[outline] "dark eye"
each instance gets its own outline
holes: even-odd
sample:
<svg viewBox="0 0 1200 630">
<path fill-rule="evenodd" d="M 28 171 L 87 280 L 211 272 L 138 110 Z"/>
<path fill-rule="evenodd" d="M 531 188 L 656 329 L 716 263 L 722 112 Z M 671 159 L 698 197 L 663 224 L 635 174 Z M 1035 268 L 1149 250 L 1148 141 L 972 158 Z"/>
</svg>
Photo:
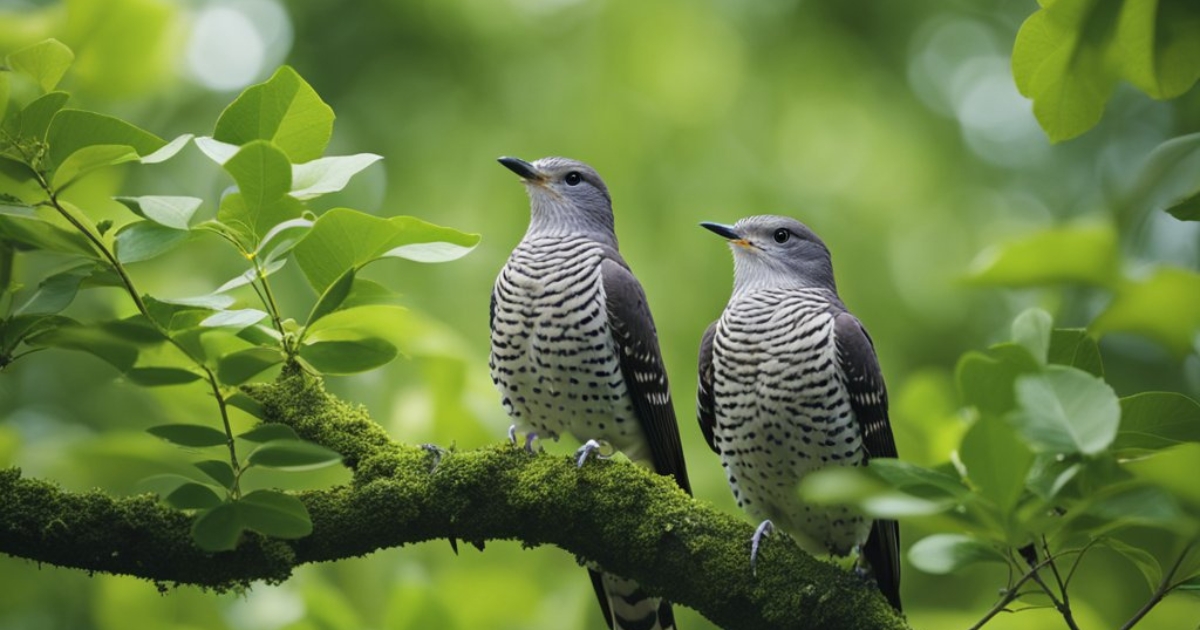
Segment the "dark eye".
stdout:
<svg viewBox="0 0 1200 630">
<path fill-rule="evenodd" d="M 791 232 L 784 228 L 780 228 L 775 231 L 773 235 L 774 240 L 778 243 L 783 243 L 789 240 L 791 236 Z"/>
<path fill-rule="evenodd" d="M 579 184 L 582 180 L 581 174 L 575 171 L 571 171 L 566 174 L 564 178 L 565 183 L 570 186 L 575 186 Z"/>
</svg>

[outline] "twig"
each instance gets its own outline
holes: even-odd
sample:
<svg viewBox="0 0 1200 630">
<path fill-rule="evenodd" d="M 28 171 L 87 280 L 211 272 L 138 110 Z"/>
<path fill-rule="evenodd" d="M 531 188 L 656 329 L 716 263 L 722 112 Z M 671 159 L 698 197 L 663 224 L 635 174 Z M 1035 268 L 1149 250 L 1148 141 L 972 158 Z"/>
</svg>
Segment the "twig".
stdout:
<svg viewBox="0 0 1200 630">
<path fill-rule="evenodd" d="M 1169 571 L 1163 577 L 1151 597 L 1125 624 L 1121 626 L 1120 630 L 1129 630 L 1148 614 L 1152 608 L 1158 604 L 1177 584 L 1172 584 L 1171 581 L 1175 573 L 1179 568 L 1187 554 L 1195 543 L 1188 544 L 1181 552 Z"/>
</svg>

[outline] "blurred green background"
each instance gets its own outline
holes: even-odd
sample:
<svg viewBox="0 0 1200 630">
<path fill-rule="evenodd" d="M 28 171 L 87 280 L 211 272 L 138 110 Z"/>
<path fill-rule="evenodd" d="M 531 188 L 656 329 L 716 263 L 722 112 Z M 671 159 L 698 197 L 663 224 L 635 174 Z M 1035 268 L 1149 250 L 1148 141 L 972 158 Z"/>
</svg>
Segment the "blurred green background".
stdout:
<svg viewBox="0 0 1200 630">
<path fill-rule="evenodd" d="M 965 279 L 990 246 L 1075 220 L 1115 223 L 1130 273 L 1155 262 L 1196 268 L 1198 231 L 1127 194 L 1139 164 L 1154 145 L 1200 126 L 1200 101 L 1194 91 L 1172 102 L 1156 102 L 1127 86 L 1118 89 L 1100 125 L 1079 139 L 1051 147 L 1014 87 L 1008 62 L 1016 29 L 1038 7 L 1033 0 L 852 1 L 398 0 L 350 3 L 325 0 L 71 0 L 59 3 L 0 0 L 0 53 L 54 36 L 76 51 L 76 62 L 64 85 L 77 106 L 121 116 L 167 139 L 186 131 L 207 135 L 222 108 L 242 89 L 287 62 L 305 77 L 339 115 L 330 154 L 374 152 L 386 157 L 320 207 L 349 206 L 385 216 L 405 214 L 484 235 L 479 249 L 463 260 L 435 267 L 390 260 L 370 267 L 367 275 L 405 293 L 407 304 L 427 316 L 430 332 L 401 361 L 362 376 L 330 379 L 331 390 L 364 406 L 399 440 L 471 448 L 501 440 L 508 425 L 487 375 L 487 304 L 493 278 L 528 223 L 526 194 L 495 157 L 562 155 L 589 161 L 604 176 L 613 194 L 622 251 L 644 285 L 656 318 L 697 498 L 736 513 L 716 457 L 708 450 L 693 419 L 695 354 L 700 335 L 728 298 L 732 266 L 725 245 L 696 224 L 762 213 L 790 214 L 813 226 L 833 250 L 841 296 L 868 326 L 876 342 L 892 397 L 892 418 L 901 457 L 924 465 L 946 461 L 964 429 L 952 375 L 959 354 L 1007 337 L 1011 316 L 1030 305 L 1049 309 L 1060 326 L 1086 326 L 1105 305 L 1106 293 L 1081 287 L 1005 290 L 976 286 Z M 454 628 L 602 628 L 586 574 L 565 551 L 493 542 L 483 554 L 466 545 L 457 557 L 443 541 L 301 570 L 287 584 L 222 597 L 183 587 L 160 594 L 151 583 L 0 559 L 0 629 L 129 628 L 264 630 Z M 178 451 L 143 432 L 165 421 L 204 421 L 212 414 L 201 387 L 138 389 L 92 356 L 48 350 L 20 361 L 0 375 L 0 462 L 68 486 L 131 494 L 143 476 L 181 468 Z M 75 202 L 98 215 L 123 212 L 111 195 L 182 194 L 206 197 L 209 214 L 229 180 L 192 147 L 167 165 L 105 171 L 72 192 Z M 1004 582 L 1003 569 L 993 565 L 946 577 L 904 571 L 908 618 L 916 629 L 965 628 L 981 617 Z M 1200 363 L 1194 351 L 1182 358 L 1138 336 L 1108 335 L 1102 343 L 1109 380 L 1121 395 L 1154 388 L 1200 394 Z M 1116 627 L 1146 600 L 1149 588 L 1131 564 L 1097 553 L 1072 593 L 1077 617 L 1084 628 Z M 179 297 L 207 292 L 241 271 L 236 255 L 209 237 L 132 271 L 150 293 Z M 1144 628 L 1196 627 L 1200 601 L 1173 595 L 1146 619 Z M 284 312 L 301 315 L 314 299 L 294 265 L 277 279 Z M 130 312 L 121 294 L 89 292 L 71 308 L 76 316 Z M 995 618 L 988 628 L 1061 628 L 1057 612 L 1042 610 Z M 345 479 L 329 471 L 260 482 L 312 487 Z M 681 629 L 713 627 L 695 612 L 680 609 Z M 21 270 L 36 283 L 37 259 Z M 923 535 L 909 527 L 906 546 Z"/>
</svg>

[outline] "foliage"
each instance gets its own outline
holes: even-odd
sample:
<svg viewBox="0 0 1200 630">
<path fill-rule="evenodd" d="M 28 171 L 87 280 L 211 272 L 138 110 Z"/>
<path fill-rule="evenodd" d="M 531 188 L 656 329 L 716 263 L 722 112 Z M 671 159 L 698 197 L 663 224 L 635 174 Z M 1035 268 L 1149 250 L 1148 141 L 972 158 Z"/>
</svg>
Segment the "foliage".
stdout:
<svg viewBox="0 0 1200 630">
<path fill-rule="evenodd" d="M 285 66 L 264 83 L 246 89 L 218 118 L 213 137 L 180 136 L 169 143 L 119 118 L 65 107 L 70 95 L 54 90 L 74 59 L 71 50 L 53 38 L 9 54 L 5 85 L 33 82 L 33 88 L 16 89 L 1 126 L 0 156 L 11 179 L 0 191 L 6 201 L 0 221 L 8 269 L 16 257 L 54 251 L 60 269 L 29 291 L 7 279 L 1 288 L 7 310 L 0 322 L 0 366 L 6 366 L 37 348 L 55 347 L 89 352 L 112 364 L 133 382 L 152 388 L 201 381 L 211 389 L 218 411 L 213 424 L 168 424 L 151 427 L 150 433 L 178 446 L 193 449 L 226 447 L 229 460 L 205 459 L 194 464 L 201 478 L 161 474 L 145 482 L 175 508 L 196 512 L 192 535 L 202 550 L 233 550 L 245 529 L 280 538 L 306 537 L 313 527 L 307 509 L 297 498 L 275 489 L 242 492 L 242 475 L 255 469 L 302 470 L 338 463 L 338 453 L 300 439 L 287 426 L 265 424 L 235 436 L 226 409 L 241 402 L 236 388 L 278 364 L 298 365 L 315 374 L 346 374 L 374 369 L 398 355 L 390 331 L 401 312 L 388 292 L 355 276 L 367 264 L 390 256 L 435 263 L 462 257 L 478 243 L 478 237 L 406 217 L 381 219 L 343 207 L 316 216 L 306 202 L 342 189 L 354 175 L 380 158 L 372 154 L 322 157 L 332 132 L 334 113 L 295 71 Z M 131 213 L 117 221 L 97 221 L 89 211 L 63 199 L 63 193 L 93 171 L 126 162 L 156 164 L 171 158 L 192 141 L 226 172 L 237 187 L 220 198 L 215 218 L 195 220 L 202 199 L 182 196 L 149 195 L 117 198 Z M 206 295 L 166 298 L 140 292 L 129 273 L 129 266 L 158 258 L 204 232 L 218 235 L 245 260 L 246 270 Z M 279 307 L 269 278 L 291 260 L 293 252 L 320 298 L 302 323 L 286 316 Z M 62 315 L 80 290 L 95 286 L 121 289 L 136 307 L 136 314 L 118 319 L 81 322 Z M 258 299 L 257 307 L 240 302 L 234 292 L 247 285 Z"/>
<path fill-rule="evenodd" d="M 1200 578 L 1194 550 L 1200 536 L 1200 503 L 1182 463 L 1200 453 L 1200 404 L 1173 392 L 1145 392 L 1120 399 L 1103 379 L 1104 371 L 1094 338 L 1082 329 L 1052 329 L 1050 316 L 1042 310 L 1028 310 L 1013 321 L 1012 341 L 995 344 L 985 352 L 969 352 L 960 359 L 956 372 L 958 388 L 973 417 L 952 465 L 930 468 L 895 460 L 875 460 L 868 470 L 838 471 L 834 481 L 821 474 L 809 477 L 800 488 L 804 497 L 823 502 L 852 501 L 873 517 L 927 519 L 949 533 L 933 534 L 913 544 L 909 552 L 912 564 L 923 571 L 948 575 L 980 561 L 1006 563 L 1011 575 L 999 601 L 978 626 L 1017 600 L 1049 601 L 1074 628 L 1068 590 L 1078 570 L 1087 570 L 1087 554 L 1103 547 L 1124 556 L 1145 575 L 1153 590 L 1149 603 L 1128 625 L 1132 625 L 1163 597 Z M 1164 548 L 1156 554 L 1137 543 L 1146 530 L 1152 531 Z"/>
</svg>

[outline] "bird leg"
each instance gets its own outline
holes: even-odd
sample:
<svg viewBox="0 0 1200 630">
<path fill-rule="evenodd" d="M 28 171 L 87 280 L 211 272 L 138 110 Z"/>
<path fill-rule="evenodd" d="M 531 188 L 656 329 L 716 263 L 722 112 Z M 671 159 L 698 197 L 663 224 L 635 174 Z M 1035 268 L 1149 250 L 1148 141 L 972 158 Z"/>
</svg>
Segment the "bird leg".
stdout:
<svg viewBox="0 0 1200 630">
<path fill-rule="evenodd" d="M 442 460 L 443 455 L 450 452 L 434 444 L 422 444 L 421 448 L 431 454 L 433 461 L 429 472 L 431 474 L 436 471 Z"/>
<path fill-rule="evenodd" d="M 752 571 L 752 575 L 756 575 L 756 564 L 757 554 L 761 541 L 766 537 L 773 533 L 775 528 L 771 520 L 768 519 L 761 522 L 756 529 L 751 541 L 752 545 L 751 550 L 751 558 L 750 562 Z"/>
<path fill-rule="evenodd" d="M 525 444 L 524 448 L 526 452 L 530 454 L 534 454 L 533 443 L 538 437 L 537 433 L 531 431 L 526 434 L 525 440 Z"/>
<path fill-rule="evenodd" d="M 600 442 L 594 439 L 590 439 L 576 451 L 577 461 L 577 467 L 581 468 L 592 453 L 595 453 L 598 459 L 605 459 L 609 458 L 600 452 L 603 446 Z"/>
<path fill-rule="evenodd" d="M 516 430 L 517 428 L 515 423 L 509 426 L 509 428 L 507 433 L 510 443 L 515 447 L 517 444 Z"/>
</svg>

